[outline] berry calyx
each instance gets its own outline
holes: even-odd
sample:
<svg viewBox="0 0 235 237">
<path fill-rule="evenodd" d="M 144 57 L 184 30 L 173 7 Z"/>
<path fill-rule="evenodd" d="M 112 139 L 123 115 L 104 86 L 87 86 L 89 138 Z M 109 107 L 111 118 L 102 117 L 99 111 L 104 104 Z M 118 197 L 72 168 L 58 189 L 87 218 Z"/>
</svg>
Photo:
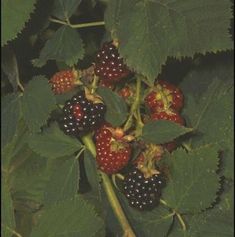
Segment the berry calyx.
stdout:
<svg viewBox="0 0 235 237">
<path fill-rule="evenodd" d="M 77 81 L 78 76 L 78 72 L 75 70 L 66 70 L 58 72 L 57 73 L 52 76 L 52 77 L 49 81 L 52 87 L 52 92 L 53 90 L 54 94 L 60 94 L 65 93 L 72 90 L 77 84 L 81 84 L 79 80 Z"/>
<path fill-rule="evenodd" d="M 142 211 L 143 210 L 151 210 L 156 206 L 158 205 L 160 198 L 161 194 L 161 190 L 164 185 L 164 180 L 160 174 L 155 174 L 150 177 L 146 178 L 145 178 L 143 173 L 137 168 L 133 168 L 125 177 L 123 182 L 124 194 L 128 200 L 130 206 Z"/>
<path fill-rule="evenodd" d="M 158 172 L 159 171 L 155 170 L 155 163 L 159 161 L 162 157 L 164 153 L 164 150 L 162 145 L 151 144 L 151 143 L 149 144 L 145 144 L 145 150 L 141 152 L 138 156 L 133 162 L 136 166 L 137 167 L 144 173 L 145 177 L 151 176 L 153 174 Z"/>
<path fill-rule="evenodd" d="M 113 42 L 107 42 L 103 44 L 102 48 L 98 53 L 96 59 L 94 73 L 98 76 L 103 80 L 111 82 L 116 82 L 123 78 L 129 76 L 130 72 L 126 65 L 124 64 L 123 60 L 120 56 L 118 50 L 112 43 Z"/>
<path fill-rule="evenodd" d="M 80 135 L 80 133 L 90 131 L 98 127 L 104 121 L 104 117 L 106 110 L 106 106 L 102 103 L 94 103 L 86 98 L 85 93 L 83 90 L 66 102 L 63 108 L 63 114 L 62 118 L 60 122 L 60 125 L 62 129 L 66 134 L 76 136 Z"/>
<path fill-rule="evenodd" d="M 126 166 L 130 158 L 131 151 L 131 147 L 130 144 L 120 139 L 116 139 L 113 135 L 109 128 L 111 127 L 107 125 L 103 125 L 96 133 L 96 150 L 97 154 L 96 159 L 99 169 L 108 174 L 111 174 L 116 173 L 120 170 Z"/>
</svg>

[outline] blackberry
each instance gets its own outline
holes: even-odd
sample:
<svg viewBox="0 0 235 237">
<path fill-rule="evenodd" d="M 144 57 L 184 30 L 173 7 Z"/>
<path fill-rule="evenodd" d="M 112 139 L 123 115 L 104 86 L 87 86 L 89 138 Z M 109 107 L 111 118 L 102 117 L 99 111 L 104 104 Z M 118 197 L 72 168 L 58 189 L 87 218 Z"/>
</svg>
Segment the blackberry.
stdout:
<svg viewBox="0 0 235 237">
<path fill-rule="evenodd" d="M 85 96 L 85 92 L 83 91 L 76 95 L 66 102 L 63 108 L 63 116 L 60 122 L 61 127 L 64 132 L 69 135 L 73 135 L 76 136 L 83 132 L 87 132 L 92 130 L 96 128 L 101 124 L 104 119 L 104 117 L 106 110 L 106 106 L 102 103 L 92 103 L 94 102 L 88 100 Z"/>
<path fill-rule="evenodd" d="M 157 206 L 159 202 L 161 194 L 161 190 L 164 185 L 164 181 L 161 175 L 154 175 L 148 178 L 145 178 L 143 173 L 142 173 L 139 169 L 135 168 L 127 174 L 124 179 L 124 194 L 128 200 L 129 201 L 129 205 L 137 209 L 142 210 L 150 210 Z"/>
<path fill-rule="evenodd" d="M 98 52 L 97 56 L 94 70 L 95 74 L 101 78 L 104 82 L 107 85 L 113 82 L 116 82 L 123 78 L 128 76 L 130 73 L 130 71 L 124 63 L 122 58 L 120 56 L 118 50 L 112 43 L 113 42 L 107 42 L 103 44 L 102 49 Z"/>
</svg>

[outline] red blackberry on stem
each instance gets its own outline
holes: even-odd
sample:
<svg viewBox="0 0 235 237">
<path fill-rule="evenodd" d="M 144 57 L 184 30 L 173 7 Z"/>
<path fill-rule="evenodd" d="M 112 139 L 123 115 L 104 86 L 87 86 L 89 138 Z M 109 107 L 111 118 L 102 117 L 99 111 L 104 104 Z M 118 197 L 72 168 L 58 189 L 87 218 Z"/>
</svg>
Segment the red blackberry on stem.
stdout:
<svg viewBox="0 0 235 237">
<path fill-rule="evenodd" d="M 131 152 L 131 147 L 129 143 L 125 141 L 124 136 L 125 138 L 124 133 L 121 133 L 119 129 L 117 130 L 116 130 L 109 125 L 103 125 L 96 133 L 95 140 L 96 138 L 96 154 L 97 152 L 96 160 L 99 167 L 99 169 L 108 174 L 112 174 L 116 173 L 126 166 L 130 158 Z"/>
<path fill-rule="evenodd" d="M 183 106 L 183 95 L 179 88 L 165 81 L 161 80 L 159 80 L 152 91 L 145 97 L 145 103 L 148 108 L 153 112 L 156 111 L 172 109 L 178 111 L 180 111 Z"/>
<path fill-rule="evenodd" d="M 58 72 L 57 73 L 52 76 L 52 77 L 49 81 L 52 87 L 52 92 L 53 90 L 54 94 L 62 94 L 70 91 L 77 85 L 81 84 L 81 83 L 78 79 L 78 72 L 75 70 L 66 70 Z"/>
</svg>

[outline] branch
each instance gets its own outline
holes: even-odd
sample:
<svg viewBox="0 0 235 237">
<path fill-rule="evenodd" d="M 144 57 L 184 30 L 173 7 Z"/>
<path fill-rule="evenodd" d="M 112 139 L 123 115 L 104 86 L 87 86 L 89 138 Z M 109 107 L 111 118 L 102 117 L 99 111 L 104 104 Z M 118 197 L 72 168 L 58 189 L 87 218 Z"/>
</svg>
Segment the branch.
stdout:
<svg viewBox="0 0 235 237">
<path fill-rule="evenodd" d="M 140 98 L 141 82 L 141 76 L 139 76 L 137 77 L 136 86 L 136 92 L 135 99 L 132 105 L 130 110 L 130 114 L 125 124 L 123 129 L 125 130 L 123 131 L 126 131 L 131 127 L 132 119 L 136 111 L 138 110 L 140 102 Z"/>
<path fill-rule="evenodd" d="M 117 197 L 114 190 L 111 182 L 108 176 L 104 173 L 100 171 L 101 176 L 103 181 L 103 183 L 102 183 L 107 196 L 112 208 L 116 216 L 119 221 L 122 228 L 124 232 L 124 236 L 129 237 L 136 237 L 124 213 Z M 95 158 L 96 156 L 96 150 L 95 145 L 92 140 L 91 137 L 91 135 L 87 135 L 82 138 L 82 140 L 83 142 L 87 148 L 91 153 Z"/>
</svg>

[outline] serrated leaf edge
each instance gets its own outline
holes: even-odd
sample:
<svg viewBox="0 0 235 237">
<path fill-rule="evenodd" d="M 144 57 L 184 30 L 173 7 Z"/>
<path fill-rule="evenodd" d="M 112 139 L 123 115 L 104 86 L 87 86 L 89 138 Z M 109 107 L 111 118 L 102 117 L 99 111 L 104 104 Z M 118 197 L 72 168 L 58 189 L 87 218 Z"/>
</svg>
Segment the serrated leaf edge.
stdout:
<svg viewBox="0 0 235 237">
<path fill-rule="evenodd" d="M 29 13 L 29 14 L 24 23 L 22 26 L 21 30 L 19 30 L 13 38 L 9 39 L 6 41 L 2 43 L 1 41 L 1 47 L 4 47 L 5 46 L 10 42 L 14 40 L 19 37 L 19 36 L 22 32 L 24 29 L 26 25 L 29 21 L 31 18 L 31 14 L 34 13 L 35 9 L 36 9 L 35 4 L 36 6 L 36 0 L 35 3 L 34 3 L 32 8 L 30 12 Z"/>
<path fill-rule="evenodd" d="M 219 164 L 220 162 L 219 155 L 218 153 L 217 160 L 217 166 L 216 164 L 217 169 L 213 172 L 216 174 L 217 184 L 217 190 L 216 195 L 215 195 L 213 200 L 208 207 L 204 208 L 199 211 L 195 212 L 187 212 L 187 214 L 199 214 L 208 209 L 212 208 L 216 203 L 216 199 L 217 199 L 219 195 L 219 191 L 220 191 L 222 187 L 222 182 L 221 184 L 222 177 L 217 174 L 217 173 L 219 169 Z M 208 144 L 202 145 L 193 149 L 187 152 L 189 153 L 193 153 L 199 151 L 203 149 L 217 144 L 218 143 L 206 143 Z M 180 214 L 184 214 L 186 213 L 177 212 Z M 177 150 L 179 149 L 184 150 L 183 148 L 178 148 Z M 175 152 L 171 153 L 174 154 L 174 153 Z"/>
<path fill-rule="evenodd" d="M 43 124 L 38 123 L 38 121 L 35 122 L 39 125 L 40 125 L 40 128 L 39 129 L 47 123 L 47 121 L 49 118 L 54 108 L 55 110 L 56 106 L 56 99 L 54 95 L 53 93 L 54 103 L 53 108 L 51 105 L 51 112 L 49 113 L 48 114 L 46 118 L 45 119 L 44 121 L 43 119 Z M 34 76 L 30 82 L 35 79 L 37 80 L 38 79 L 43 79 L 47 80 L 47 78 L 43 75 L 36 75 L 38 76 Z M 27 125 L 27 127 L 28 127 L 30 131 L 34 133 L 35 131 L 31 128 L 28 126 L 28 122 L 25 118 L 24 116 L 23 118 L 24 120 Z"/>
</svg>

